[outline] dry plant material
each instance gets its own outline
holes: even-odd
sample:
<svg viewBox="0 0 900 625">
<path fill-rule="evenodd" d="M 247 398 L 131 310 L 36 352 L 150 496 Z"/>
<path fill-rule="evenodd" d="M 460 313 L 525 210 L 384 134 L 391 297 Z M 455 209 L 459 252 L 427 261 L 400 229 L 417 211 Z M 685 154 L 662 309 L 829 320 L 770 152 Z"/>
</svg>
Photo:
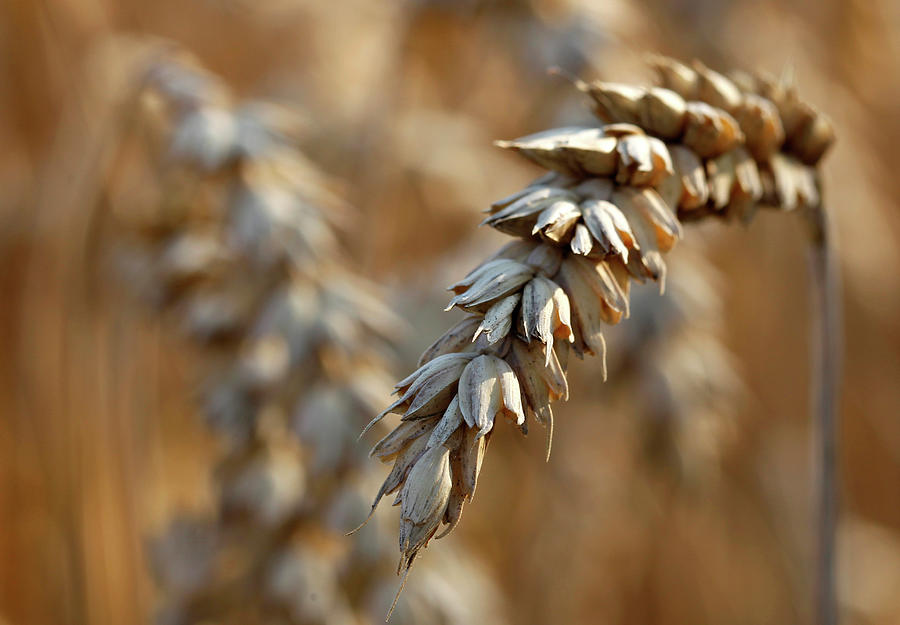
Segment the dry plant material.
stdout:
<svg viewBox="0 0 900 625">
<path fill-rule="evenodd" d="M 390 343 L 402 326 L 367 283 L 345 269 L 334 229 L 348 209 L 326 189 L 325 180 L 299 153 L 295 138 L 303 122 L 289 111 L 265 102 L 235 103 L 221 82 L 186 59 L 165 57 L 152 62 L 142 81 L 133 113 L 135 146 L 124 146 L 108 190 L 120 229 L 120 259 L 133 287 L 156 306 L 167 312 L 199 347 L 207 367 L 201 400 L 209 424 L 223 437 L 224 451 L 216 469 L 218 519 L 176 518 L 164 535 L 154 541 L 152 559 L 166 596 L 160 618 L 166 623 L 366 623 L 386 606 L 382 570 L 391 557 L 382 533 L 348 551 L 341 537 L 362 500 L 365 484 L 364 458 L 355 442 L 361 419 L 388 388 L 386 369 Z M 470 623 L 472 615 L 497 613 L 488 582 L 462 557 L 446 562 L 448 580 L 430 577 L 434 583 L 451 583 L 468 593 L 470 612 L 445 601 L 446 594 L 425 586 L 417 591 L 417 602 L 400 619 L 404 622 Z M 415 468 L 422 481 L 434 481 L 447 459 L 433 452 Z M 429 517 L 434 498 L 418 497 L 405 509 L 413 520 Z"/>
<path fill-rule="evenodd" d="M 697 63 L 690 67 L 668 58 L 653 59 L 661 86 L 648 88 L 608 83 L 576 83 L 590 98 L 603 126 L 558 128 L 498 144 L 550 170 L 528 187 L 492 204 L 484 223 L 516 238 L 453 285 L 449 308 L 458 307 L 470 315 L 425 350 L 417 370 L 394 387 L 397 399 L 372 421 L 374 425 L 390 412 L 402 415 L 398 427 L 375 445 L 370 454 L 394 466 L 374 500 L 372 512 L 385 495 L 394 495 L 401 512 L 399 573 L 406 575 L 421 550 L 441 530 L 441 537 L 456 527 L 466 503 L 472 500 L 488 444 L 499 421 L 507 420 L 526 433 L 530 420 L 547 427 L 549 455 L 554 419 L 551 403 L 568 397 L 566 371 L 570 353 L 605 356 L 604 327 L 628 316 L 630 281 L 654 281 L 663 289 L 667 270 L 664 256 L 682 236 L 682 222 L 709 216 L 750 218 L 760 205 L 786 210 L 819 208 L 820 194 L 816 165 L 835 138 L 829 120 L 798 97 L 794 85 L 762 76 L 738 75 L 730 79 Z"/>
<path fill-rule="evenodd" d="M 636 419 L 640 450 L 649 467 L 686 484 L 709 483 L 717 478 L 721 456 L 731 441 L 738 410 L 744 395 L 744 388 L 731 354 L 722 342 L 723 320 L 720 277 L 702 250 L 702 241 L 694 239 L 690 246 L 680 249 L 663 298 L 645 288 L 632 291 L 632 313 L 628 321 L 610 336 L 610 376 L 618 382 L 611 391 Z"/>
</svg>

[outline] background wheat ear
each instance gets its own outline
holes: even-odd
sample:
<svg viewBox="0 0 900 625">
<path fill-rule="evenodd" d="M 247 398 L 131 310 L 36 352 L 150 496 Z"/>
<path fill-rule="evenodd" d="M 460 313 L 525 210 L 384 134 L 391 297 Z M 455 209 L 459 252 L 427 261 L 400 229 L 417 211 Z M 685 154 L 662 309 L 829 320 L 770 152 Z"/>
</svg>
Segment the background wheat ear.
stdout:
<svg viewBox="0 0 900 625">
<path fill-rule="evenodd" d="M 610 379 L 616 381 L 604 390 L 610 404 L 618 406 L 635 421 L 636 451 L 650 473 L 692 490 L 714 487 L 720 482 L 722 463 L 737 440 L 739 414 L 748 397 L 739 365 L 724 340 L 724 314 L 721 294 L 725 287 L 725 276 L 709 261 L 706 241 L 698 237 L 691 237 L 670 258 L 672 268 L 663 297 L 643 286 L 632 292 L 631 315 L 626 323 L 621 324 L 609 336 Z"/>
<path fill-rule="evenodd" d="M 376 287 L 348 270 L 336 228 L 353 213 L 329 188 L 329 181 L 300 153 L 297 142 L 305 120 L 291 110 L 265 102 L 234 100 L 225 84 L 181 51 L 161 49 L 145 57 L 124 117 L 129 128 L 108 176 L 105 193 L 112 217 L 112 258 L 135 295 L 191 343 L 198 356 L 200 413 L 219 440 L 221 452 L 213 469 L 215 510 L 210 515 L 178 513 L 151 544 L 150 559 L 163 596 L 158 614 L 160 623 L 357 623 L 378 620 L 390 605 L 383 578 L 390 566 L 383 530 L 352 544 L 342 536 L 359 512 L 369 476 L 357 439 L 361 418 L 385 392 L 392 343 L 405 326 L 381 301 Z M 502 624 L 502 607 L 474 556 L 461 553 L 446 559 L 440 575 L 427 575 L 397 615 L 398 622 L 466 623 L 483 614 Z M 468 604 L 458 607 L 444 588 L 448 583 L 467 594 Z"/>
<path fill-rule="evenodd" d="M 818 402 L 823 439 L 821 567 L 818 607 L 821 623 L 836 619 L 832 556 L 834 537 L 834 395 L 837 383 L 837 333 L 820 178 L 816 166 L 835 139 L 830 120 L 799 97 L 793 82 L 737 72 L 731 79 L 697 62 L 690 66 L 666 57 L 651 58 L 661 86 L 648 88 L 616 83 L 574 81 L 589 98 L 603 126 L 559 128 L 496 144 L 550 170 L 526 188 L 492 204 L 483 223 L 516 238 L 448 289 L 454 293 L 447 309 L 457 307 L 471 314 L 425 350 L 417 370 L 394 386 L 397 399 L 369 424 L 374 425 L 390 412 L 402 414 L 399 427 L 376 444 L 371 453 L 394 466 L 374 500 L 373 511 L 383 497 L 394 493 L 401 510 L 399 572 L 405 576 L 421 551 L 444 525 L 441 537 L 457 526 L 465 504 L 473 498 L 484 455 L 498 417 L 504 417 L 526 432 L 530 418 L 548 428 L 548 456 L 553 428 L 552 401 L 568 397 L 566 374 L 570 353 L 605 356 L 604 324 L 614 324 L 630 314 L 629 289 L 631 281 L 655 281 L 663 291 L 668 267 L 663 257 L 682 236 L 682 222 L 710 217 L 750 219 L 760 206 L 804 213 L 813 227 L 815 283 L 822 286 L 821 372 Z"/>
</svg>

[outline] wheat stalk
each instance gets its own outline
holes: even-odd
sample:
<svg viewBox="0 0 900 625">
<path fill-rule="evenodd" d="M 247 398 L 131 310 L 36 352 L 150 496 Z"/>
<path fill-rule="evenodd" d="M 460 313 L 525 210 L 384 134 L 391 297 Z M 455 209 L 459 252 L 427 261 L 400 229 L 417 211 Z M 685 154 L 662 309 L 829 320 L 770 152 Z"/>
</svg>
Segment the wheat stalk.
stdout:
<svg viewBox="0 0 900 625">
<path fill-rule="evenodd" d="M 350 623 L 364 621 L 383 610 L 383 570 L 389 556 L 382 534 L 348 550 L 340 537 L 359 505 L 366 485 L 363 459 L 356 443 L 358 416 L 372 410 L 386 388 L 390 344 L 403 327 L 370 285 L 345 268 L 335 230 L 349 210 L 328 190 L 323 177 L 298 151 L 295 139 L 303 121 L 287 110 L 262 102 L 235 103 L 223 83 L 188 59 L 167 53 L 149 63 L 136 98 L 137 148 L 121 150 L 119 170 L 111 172 L 108 193 L 120 227 L 120 260 L 132 286 L 163 311 L 201 348 L 205 364 L 202 401 L 207 420 L 223 440 L 223 452 L 216 468 L 218 519 L 176 517 L 154 544 L 152 556 L 165 595 L 162 622 Z M 490 584 L 467 557 L 447 561 L 447 579 L 436 576 L 416 596 L 405 620 L 464 623 L 477 613 L 497 614 Z M 461 610 L 440 587 L 448 582 L 467 590 L 472 602 Z M 124 171 L 136 151 L 147 155 L 131 172 Z"/>
<path fill-rule="evenodd" d="M 813 410 L 816 417 L 814 446 L 818 453 L 816 472 L 818 482 L 816 486 L 818 530 L 817 550 L 818 554 L 818 575 L 816 580 L 815 605 L 817 622 L 827 625 L 836 625 L 839 617 L 837 584 L 838 467 L 837 463 L 838 431 L 838 392 L 841 376 L 842 335 L 839 298 L 840 283 L 824 208 L 820 204 L 810 214 L 810 254 L 809 263 L 812 291 L 814 324 L 811 345 L 811 357 L 814 364 L 814 383 L 811 388 Z"/>
<path fill-rule="evenodd" d="M 442 536 L 453 530 L 475 490 L 484 455 L 498 417 L 504 417 L 526 432 L 529 419 L 547 426 L 549 455 L 553 424 L 551 402 L 568 397 L 566 374 L 569 353 L 605 356 L 604 324 L 614 324 L 629 315 L 629 282 L 651 280 L 665 288 L 666 265 L 663 255 L 682 237 L 682 222 L 713 216 L 750 218 L 760 205 L 815 214 L 821 208 L 821 190 L 816 166 L 835 138 L 829 119 L 799 99 L 791 81 L 740 73 L 728 78 L 696 62 L 692 68 L 667 58 L 653 59 L 661 86 L 648 88 L 619 84 L 574 82 L 590 98 L 603 126 L 559 128 L 499 144 L 550 170 L 528 187 L 493 204 L 484 223 L 516 238 L 450 288 L 454 294 L 447 309 L 458 307 L 470 314 L 423 353 L 418 369 L 394 387 L 398 398 L 370 423 L 375 424 L 390 412 L 402 414 L 400 425 L 375 445 L 371 455 L 394 465 L 373 502 L 372 513 L 385 495 L 394 494 L 401 511 L 399 572 L 406 579 L 413 561 L 443 525 Z M 823 590 L 823 612 L 833 612 L 833 589 Z"/>
</svg>

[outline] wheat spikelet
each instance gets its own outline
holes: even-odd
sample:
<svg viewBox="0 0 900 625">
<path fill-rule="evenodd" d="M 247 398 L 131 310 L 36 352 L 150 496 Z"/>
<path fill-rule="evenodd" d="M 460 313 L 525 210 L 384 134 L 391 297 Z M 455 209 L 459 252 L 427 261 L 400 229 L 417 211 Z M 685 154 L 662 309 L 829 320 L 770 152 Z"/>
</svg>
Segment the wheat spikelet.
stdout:
<svg viewBox="0 0 900 625">
<path fill-rule="evenodd" d="M 296 148 L 294 137 L 304 122 L 287 110 L 262 102 L 235 103 L 222 83 L 189 60 L 166 55 L 152 62 L 143 77 L 133 115 L 139 131 L 137 150 L 148 154 L 133 172 L 113 171 L 108 192 L 121 230 L 120 261 L 134 288 L 157 307 L 170 313 L 186 335 L 202 348 L 206 367 L 201 398 L 207 421 L 222 438 L 224 451 L 215 470 L 219 519 L 177 517 L 155 542 L 151 556 L 166 599 L 159 618 L 164 623 L 360 623 L 385 610 L 383 570 L 390 557 L 380 533 L 349 548 L 342 538 L 367 489 L 357 437 L 357 416 L 371 411 L 385 391 L 389 344 L 403 326 L 377 297 L 374 288 L 343 267 L 334 228 L 348 211 Z M 432 576 L 428 586 L 418 590 L 402 622 L 470 623 L 473 614 L 498 614 L 489 583 L 465 557 L 447 562 L 447 577 Z M 440 586 L 449 583 L 466 590 L 472 601 L 463 609 Z M 135 159 L 133 152 L 123 148 L 120 163 Z"/>
<path fill-rule="evenodd" d="M 383 496 L 393 494 L 401 512 L 399 572 L 406 575 L 420 551 L 444 525 L 441 537 L 457 526 L 465 504 L 473 498 L 484 455 L 498 418 L 503 416 L 525 432 L 530 418 L 548 427 L 548 455 L 553 425 L 551 402 L 568 397 L 566 370 L 570 353 L 605 356 L 604 326 L 629 316 L 629 282 L 655 281 L 664 289 L 667 266 L 663 257 L 682 236 L 681 222 L 711 215 L 750 218 L 758 206 L 767 205 L 785 210 L 818 208 L 821 200 L 816 165 L 833 140 L 832 127 L 825 117 L 798 99 L 793 85 L 741 74 L 735 82 L 698 64 L 692 68 L 668 59 L 654 59 L 663 86 L 650 88 L 606 83 L 575 83 L 590 97 L 604 125 L 597 127 L 565 127 L 499 143 L 550 171 L 526 188 L 492 204 L 483 223 L 516 238 L 454 285 L 448 309 L 457 307 L 470 314 L 423 353 L 418 369 L 394 387 L 398 398 L 371 422 L 376 423 L 389 413 L 401 413 L 401 424 L 372 448 L 372 455 L 394 466 L 373 502 L 373 512 Z"/>
</svg>

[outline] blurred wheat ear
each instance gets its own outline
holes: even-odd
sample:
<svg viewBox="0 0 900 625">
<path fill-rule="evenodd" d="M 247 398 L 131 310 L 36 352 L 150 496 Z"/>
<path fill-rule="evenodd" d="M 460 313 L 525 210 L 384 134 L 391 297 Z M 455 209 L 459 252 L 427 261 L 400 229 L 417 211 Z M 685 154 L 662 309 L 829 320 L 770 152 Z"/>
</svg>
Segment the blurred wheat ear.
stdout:
<svg viewBox="0 0 900 625">
<path fill-rule="evenodd" d="M 112 246 L 118 269 L 139 299 L 199 348 L 201 369 L 201 412 L 223 445 L 214 471 L 216 514 L 209 518 L 178 514 L 152 544 L 151 559 L 164 596 L 159 616 L 161 623 L 363 623 L 386 610 L 390 599 L 383 582 L 389 556 L 383 532 L 351 544 L 341 536 L 363 507 L 361 490 L 367 488 L 368 473 L 356 440 L 362 418 L 385 392 L 391 345 L 404 326 L 379 299 L 376 288 L 347 269 L 336 230 L 354 214 L 330 191 L 328 182 L 301 154 L 296 144 L 305 120 L 289 109 L 259 101 L 235 102 L 224 84 L 183 53 L 167 50 L 153 56 L 139 74 L 137 88 L 126 115 L 131 124 L 104 189 L 115 225 Z M 486 614 L 495 624 L 504 622 L 491 582 L 477 568 L 474 555 L 447 559 L 441 576 L 427 576 L 400 617 L 402 622 L 464 623 Z M 450 602 L 441 586 L 449 583 L 468 596 L 464 609 Z"/>
<path fill-rule="evenodd" d="M 660 298 L 652 289 L 642 288 L 633 290 L 630 320 L 610 336 L 610 378 L 616 382 L 609 390 L 636 418 L 639 450 L 647 468 L 676 483 L 697 486 L 718 482 L 720 462 L 734 440 L 736 420 L 747 393 L 733 356 L 723 343 L 724 315 L 721 293 L 725 285 L 722 276 L 706 256 L 702 238 L 692 238 L 689 245 L 682 245 L 673 261 L 665 295 Z"/>
<path fill-rule="evenodd" d="M 825 313 L 820 334 L 823 347 L 818 410 L 823 432 L 821 557 L 818 606 L 819 622 L 834 623 L 836 616 L 833 575 L 834 507 L 834 395 L 837 383 L 837 331 L 818 163 L 835 139 L 829 119 L 799 98 L 793 82 L 743 73 L 727 77 L 696 62 L 691 67 L 664 57 L 651 59 L 661 86 L 647 88 L 625 84 L 574 82 L 589 97 L 602 126 L 553 129 L 496 145 L 515 152 L 550 171 L 526 188 L 492 204 L 483 223 L 515 238 L 449 289 L 454 293 L 447 309 L 457 307 L 470 314 L 424 352 L 417 370 L 394 386 L 397 399 L 372 421 L 372 426 L 389 413 L 402 414 L 399 426 L 375 445 L 371 454 L 394 465 L 371 506 L 392 493 L 401 509 L 399 574 L 406 576 L 420 552 L 444 525 L 443 536 L 458 524 L 465 504 L 473 499 L 486 448 L 500 416 L 526 432 L 531 419 L 548 428 L 548 455 L 553 427 L 552 401 L 568 398 L 567 368 L 570 353 L 605 356 L 604 326 L 628 317 L 630 281 L 654 281 L 664 290 L 667 268 L 664 256 L 682 236 L 682 223 L 713 217 L 749 221 L 760 206 L 799 212 L 813 223 L 813 265 Z"/>
</svg>

